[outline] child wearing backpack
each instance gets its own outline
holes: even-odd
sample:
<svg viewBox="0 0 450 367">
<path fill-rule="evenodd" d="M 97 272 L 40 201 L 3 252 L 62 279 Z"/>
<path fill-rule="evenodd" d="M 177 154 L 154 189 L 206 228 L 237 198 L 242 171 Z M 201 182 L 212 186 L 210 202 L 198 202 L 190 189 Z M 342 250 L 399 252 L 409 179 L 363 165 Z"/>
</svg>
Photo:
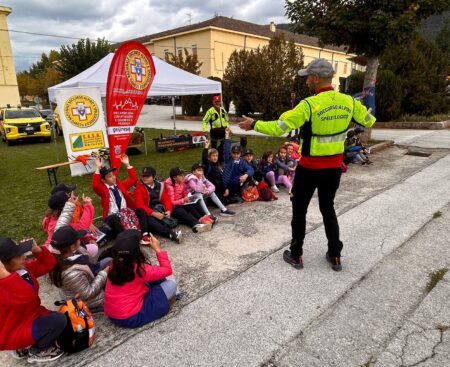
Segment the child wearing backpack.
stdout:
<svg viewBox="0 0 450 367">
<path fill-rule="evenodd" d="M 53 312 L 43 307 L 39 295 L 39 285 L 37 278 L 46 274 L 56 265 L 56 259 L 45 246 L 39 247 L 33 239 L 18 244 L 10 238 L 2 237 L 0 243 L 0 350 L 13 350 L 12 357 L 16 359 L 23 359 L 28 358 L 29 363 L 52 361 L 62 356 L 64 352 L 56 347 L 55 342 L 65 329 L 67 322 L 66 316 L 57 312 Z M 25 253 L 31 250 L 35 260 L 26 261 Z"/>
<path fill-rule="evenodd" d="M 126 328 L 137 328 L 162 317 L 168 313 L 171 304 L 175 302 L 177 283 L 172 276 L 172 268 L 166 251 L 161 250 L 160 243 L 154 236 L 150 237 L 149 245 L 155 253 L 160 266 L 153 266 L 148 263 L 139 246 L 140 240 L 140 232 L 130 229 L 124 231 L 119 234 L 113 247 L 113 260 L 112 267 L 108 275 L 105 292 L 104 312 L 115 325 Z"/>
<path fill-rule="evenodd" d="M 93 263 L 87 255 L 79 252 L 80 248 L 80 239 L 85 235 L 85 231 L 76 231 L 70 226 L 64 226 L 55 231 L 51 241 L 52 246 L 56 248 L 61 254 L 56 255 L 57 263 L 50 274 L 51 283 L 60 289 L 62 297 L 67 300 L 74 298 L 77 294 L 87 305 L 91 312 L 98 312 L 103 311 L 104 290 L 109 269 L 108 266 L 112 260 L 111 258 L 106 258 L 97 263 Z"/>
<path fill-rule="evenodd" d="M 105 223 L 111 227 L 112 231 L 115 236 L 119 233 L 128 228 L 140 228 L 142 235 L 142 243 L 148 242 L 147 216 L 143 209 L 135 209 L 135 204 L 131 194 L 127 191 L 138 182 L 138 176 L 136 170 L 130 164 L 128 156 L 124 154 L 120 158 L 122 163 L 127 167 L 128 179 L 121 181 L 113 174 L 117 169 L 114 167 L 102 167 L 103 162 L 100 157 L 95 157 L 96 166 L 96 170 L 92 177 L 92 187 L 94 191 L 100 198 L 103 211 L 103 218 Z"/>
</svg>

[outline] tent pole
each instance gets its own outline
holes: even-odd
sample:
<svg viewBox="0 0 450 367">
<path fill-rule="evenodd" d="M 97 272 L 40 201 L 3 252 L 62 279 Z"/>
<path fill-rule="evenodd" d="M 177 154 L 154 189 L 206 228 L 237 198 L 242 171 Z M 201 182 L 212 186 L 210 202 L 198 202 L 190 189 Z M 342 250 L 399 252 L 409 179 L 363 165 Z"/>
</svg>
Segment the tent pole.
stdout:
<svg viewBox="0 0 450 367">
<path fill-rule="evenodd" d="M 52 103 L 49 97 L 49 99 L 50 109 L 53 113 L 52 134 L 53 132 L 54 145 L 55 149 L 56 157 L 57 162 L 59 162 L 59 156 L 57 148 L 56 133 L 55 121 L 53 107 Z"/>
<path fill-rule="evenodd" d="M 174 135 L 176 135 L 176 118 L 175 101 L 175 96 L 172 96 L 173 115 L 174 132 Z"/>
</svg>

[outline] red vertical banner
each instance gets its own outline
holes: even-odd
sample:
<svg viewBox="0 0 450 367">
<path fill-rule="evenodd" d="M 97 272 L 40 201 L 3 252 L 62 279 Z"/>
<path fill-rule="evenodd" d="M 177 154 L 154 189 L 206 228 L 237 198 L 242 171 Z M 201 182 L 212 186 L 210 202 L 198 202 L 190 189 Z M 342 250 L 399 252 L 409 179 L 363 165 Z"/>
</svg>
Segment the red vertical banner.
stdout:
<svg viewBox="0 0 450 367">
<path fill-rule="evenodd" d="M 117 168 L 116 174 L 121 166 L 120 156 L 125 153 L 127 147 L 141 111 L 152 83 L 155 76 L 155 69 L 152 57 L 147 48 L 137 42 L 131 41 L 123 44 L 118 48 L 111 63 L 108 75 L 106 94 L 107 120 L 107 126 L 111 163 L 111 167 Z"/>
</svg>

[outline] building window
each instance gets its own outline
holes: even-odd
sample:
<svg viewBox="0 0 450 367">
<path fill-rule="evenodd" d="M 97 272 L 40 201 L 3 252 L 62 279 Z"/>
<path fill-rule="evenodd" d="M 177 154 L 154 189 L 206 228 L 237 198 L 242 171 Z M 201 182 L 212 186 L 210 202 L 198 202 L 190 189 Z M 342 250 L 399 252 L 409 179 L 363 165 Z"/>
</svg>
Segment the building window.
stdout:
<svg viewBox="0 0 450 367">
<path fill-rule="evenodd" d="M 164 57 L 167 61 L 169 58 L 169 50 L 168 49 L 164 49 Z"/>
<path fill-rule="evenodd" d="M 195 44 L 196 45 L 192 45 L 192 55 L 198 56 L 196 55 L 198 55 L 197 52 L 197 45 Z"/>
<path fill-rule="evenodd" d="M 347 63 L 344 63 L 344 74 L 347 74 Z"/>
<path fill-rule="evenodd" d="M 338 73 L 338 62 L 335 62 L 334 69 L 335 69 L 335 73 Z"/>
<path fill-rule="evenodd" d="M 183 50 L 180 46 L 178 49 L 177 47 L 177 54 L 179 58 L 182 58 L 183 56 Z"/>
</svg>

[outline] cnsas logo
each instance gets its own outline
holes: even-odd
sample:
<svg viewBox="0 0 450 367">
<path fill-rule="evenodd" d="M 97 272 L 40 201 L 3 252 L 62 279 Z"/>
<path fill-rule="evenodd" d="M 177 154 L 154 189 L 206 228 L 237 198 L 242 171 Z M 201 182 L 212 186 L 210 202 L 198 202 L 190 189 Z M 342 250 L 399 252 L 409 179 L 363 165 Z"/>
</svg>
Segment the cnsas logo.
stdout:
<svg viewBox="0 0 450 367">
<path fill-rule="evenodd" d="M 150 64 L 147 58 L 143 53 L 138 50 L 132 50 L 127 54 L 125 62 L 125 71 L 127 78 L 131 84 L 134 88 L 140 90 L 144 90 L 148 85 L 150 81 L 151 77 L 151 71 Z"/>
<path fill-rule="evenodd" d="M 87 128 L 95 124 L 99 117 L 99 108 L 97 104 L 91 97 L 84 95 L 76 95 L 69 98 L 66 102 L 64 106 L 64 111 L 66 119 L 72 124 L 77 127 L 82 128 Z"/>
</svg>

